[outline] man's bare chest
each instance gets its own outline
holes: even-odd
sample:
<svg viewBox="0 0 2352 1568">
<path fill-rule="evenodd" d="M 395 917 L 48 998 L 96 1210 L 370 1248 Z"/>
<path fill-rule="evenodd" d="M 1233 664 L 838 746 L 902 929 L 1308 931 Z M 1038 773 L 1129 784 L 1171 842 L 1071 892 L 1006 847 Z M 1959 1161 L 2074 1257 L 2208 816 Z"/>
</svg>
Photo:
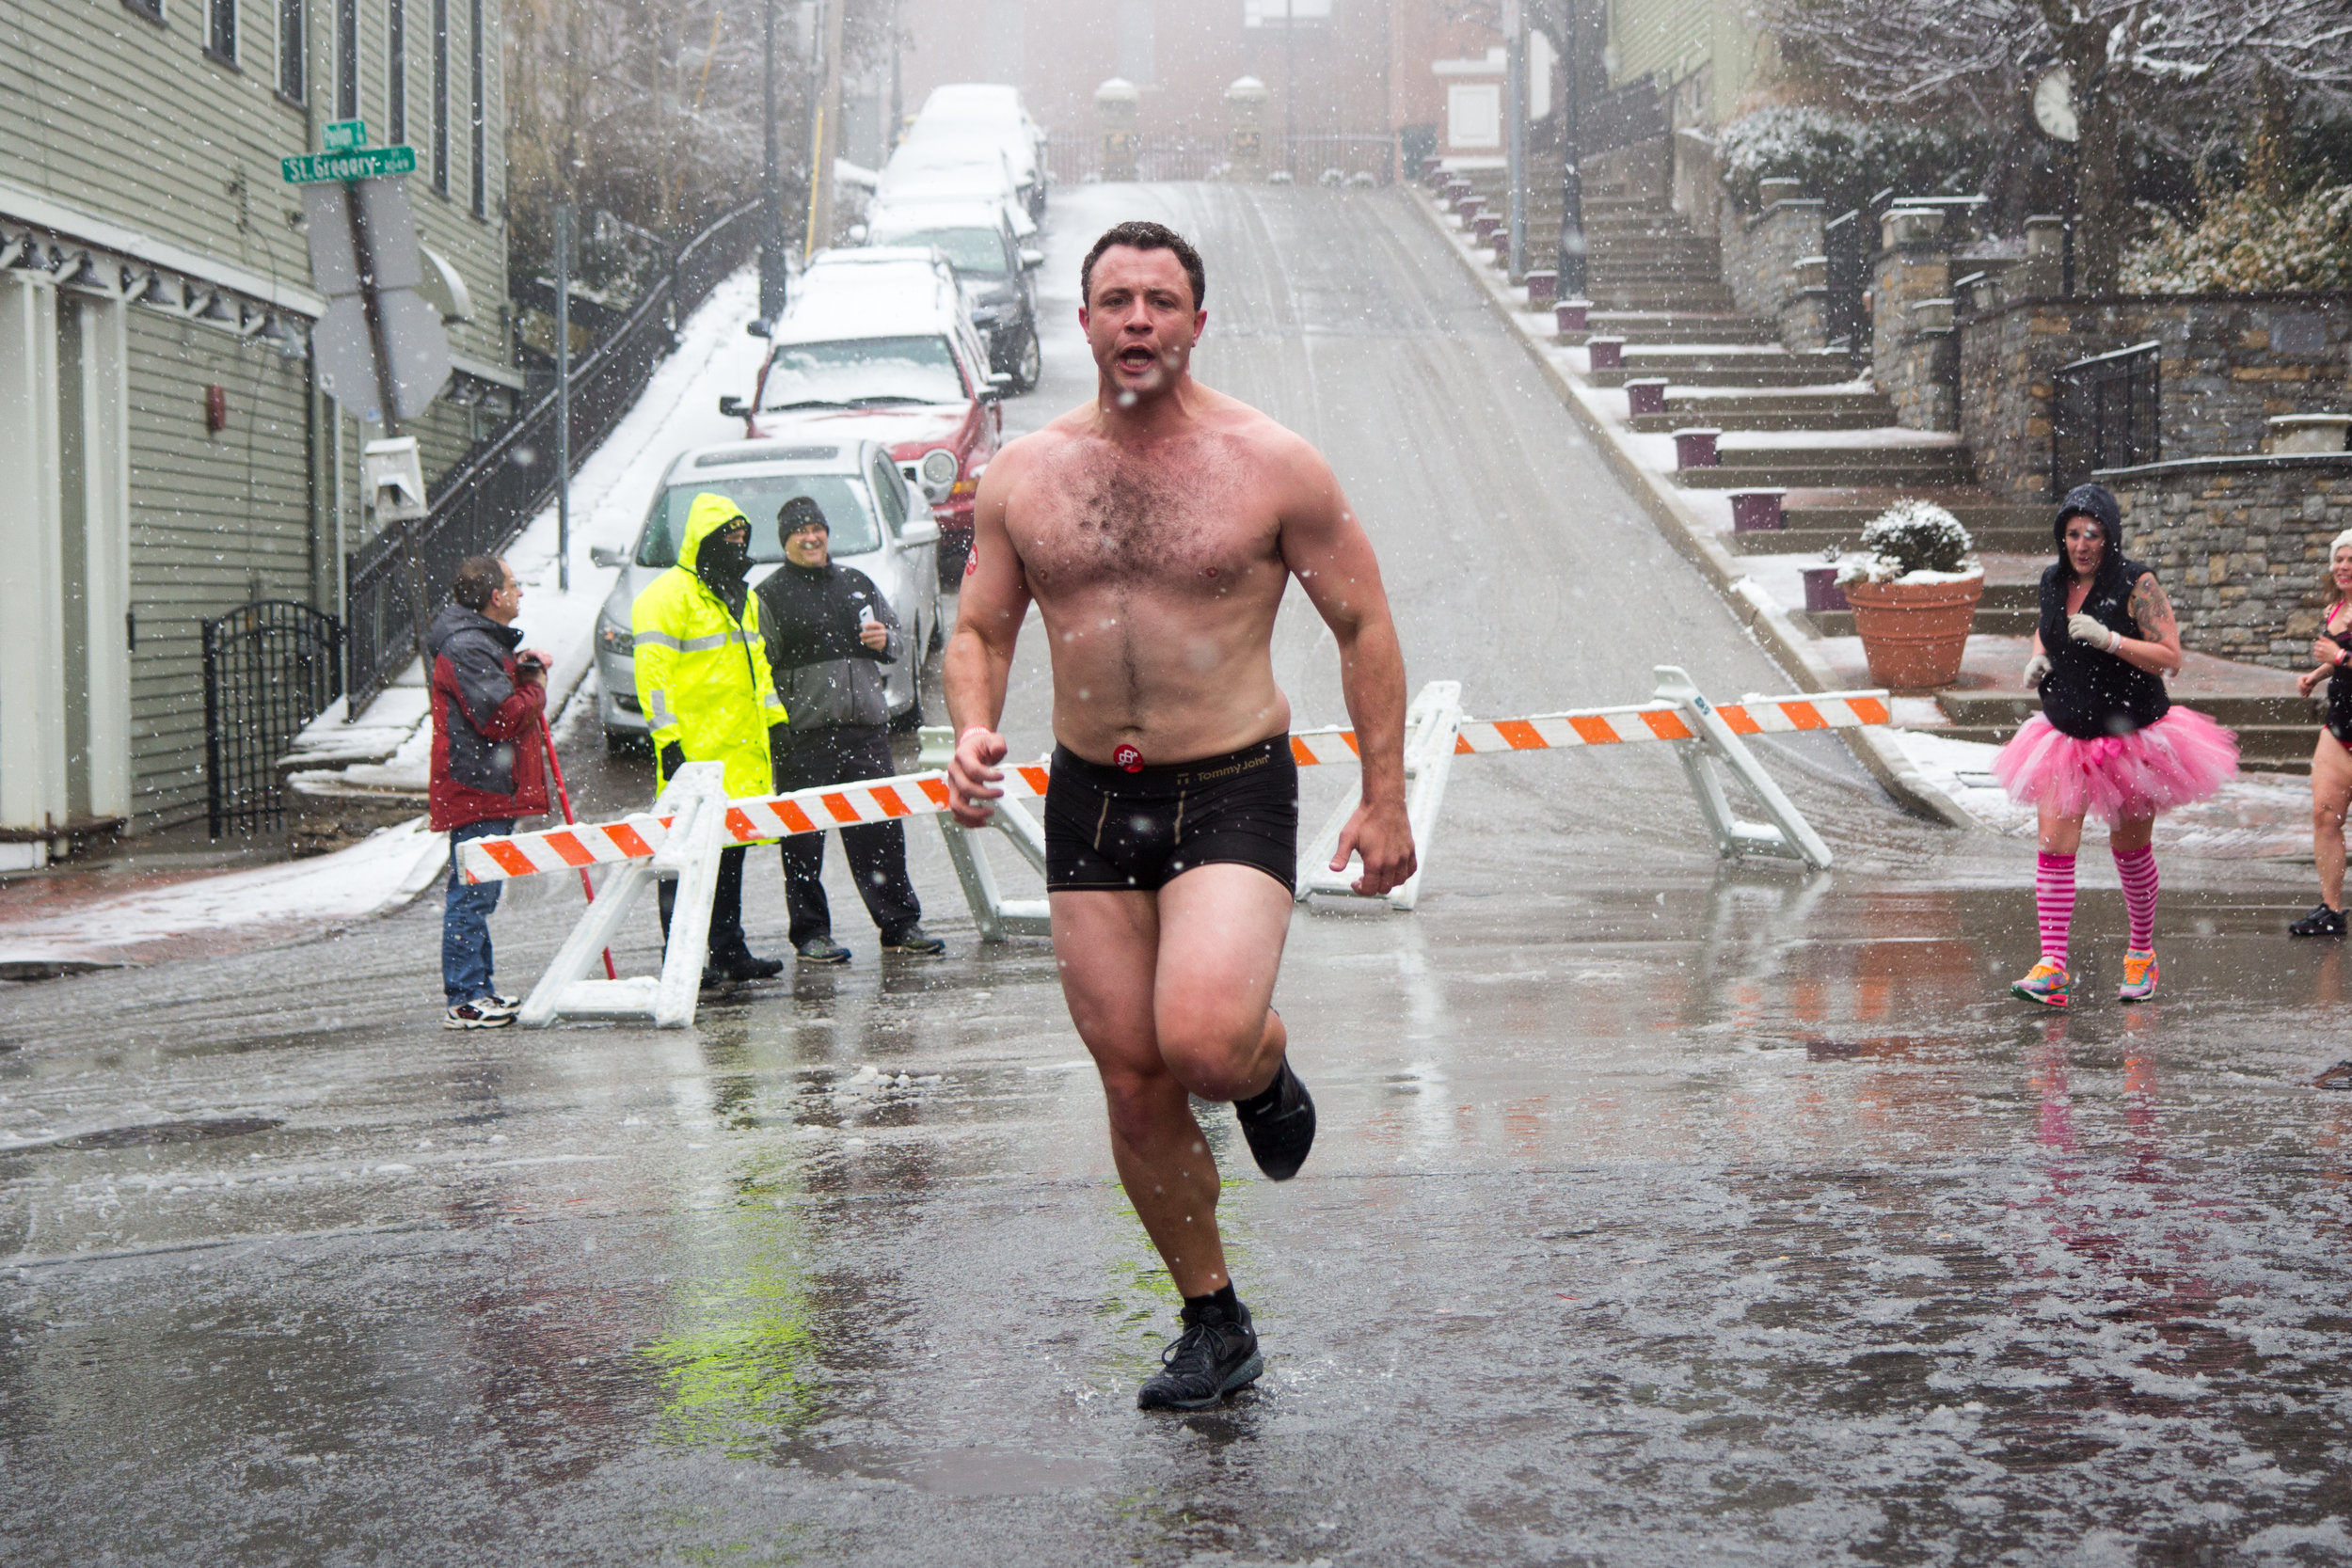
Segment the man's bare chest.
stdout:
<svg viewBox="0 0 2352 1568">
<path fill-rule="evenodd" d="M 1247 473 L 1220 464 L 1189 468 L 1180 465 L 1073 466 L 1039 475 L 1024 486 L 1007 520 L 1026 576 L 1037 592 L 1049 594 L 1111 585 L 1221 596 L 1279 567 L 1279 522 L 1266 493 Z"/>
</svg>

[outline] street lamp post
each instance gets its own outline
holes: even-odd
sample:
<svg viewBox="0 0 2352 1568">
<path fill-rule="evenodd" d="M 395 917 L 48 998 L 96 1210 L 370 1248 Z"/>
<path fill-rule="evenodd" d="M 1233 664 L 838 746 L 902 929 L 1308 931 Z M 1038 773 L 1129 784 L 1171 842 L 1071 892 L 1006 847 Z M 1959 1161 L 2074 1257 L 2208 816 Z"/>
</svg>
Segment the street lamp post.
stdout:
<svg viewBox="0 0 2352 1568">
<path fill-rule="evenodd" d="M 1577 13 L 1574 0 L 1565 0 L 1561 69 L 1564 82 L 1561 135 L 1563 150 L 1562 204 L 1555 298 L 1562 301 L 1584 299 L 1588 293 L 1587 246 L 1582 226 L 1580 158 Z"/>
<path fill-rule="evenodd" d="M 780 318 L 787 303 L 788 238 L 782 214 L 782 188 L 776 107 L 775 39 L 775 0 L 765 0 L 763 47 L 763 104 L 764 159 L 761 193 L 760 258 L 758 316 L 771 323 Z"/>
</svg>

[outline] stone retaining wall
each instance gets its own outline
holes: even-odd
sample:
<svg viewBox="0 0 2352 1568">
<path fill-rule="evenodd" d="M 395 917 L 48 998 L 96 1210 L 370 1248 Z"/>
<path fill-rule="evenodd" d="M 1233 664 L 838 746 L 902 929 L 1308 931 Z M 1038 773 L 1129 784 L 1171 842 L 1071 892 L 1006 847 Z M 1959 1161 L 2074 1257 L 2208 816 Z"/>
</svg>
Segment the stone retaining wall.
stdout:
<svg viewBox="0 0 2352 1568">
<path fill-rule="evenodd" d="M 2276 415 L 2342 411 L 2352 405 L 2346 372 L 2352 357 L 2352 292 L 2017 299 L 1959 319 L 1960 429 L 1978 457 L 1981 483 L 2022 503 L 2050 499 L 2052 374 L 2074 360 L 2151 341 L 2160 342 L 2162 455 L 2250 455 L 2260 451 L 2267 419 Z"/>
<path fill-rule="evenodd" d="M 1896 208 L 1881 219 L 1881 248 L 1870 263 L 1873 371 L 1879 385 L 1895 405 L 1898 424 L 1907 428 L 1948 432 L 1959 428 L 1957 353 L 1950 297 L 1952 257 L 1942 236 L 1944 214 Z"/>
<path fill-rule="evenodd" d="M 2310 644 L 2331 595 L 2323 586 L 2331 537 L 2352 523 L 2352 454 L 2316 456 L 2193 459 L 2103 472 L 2097 477 L 2114 490 L 2123 508 L 2126 554 L 2153 567 L 2180 620 L 2184 645 L 2212 655 L 2293 670 L 2308 669 Z"/>
<path fill-rule="evenodd" d="M 1723 211 L 1721 237 L 1723 278 L 1741 313 L 1780 324 L 1782 341 L 1792 349 L 1808 350 L 1824 347 L 1820 262 L 1825 204 L 1819 199 L 1783 199 L 1750 216 L 1726 204 Z"/>
</svg>

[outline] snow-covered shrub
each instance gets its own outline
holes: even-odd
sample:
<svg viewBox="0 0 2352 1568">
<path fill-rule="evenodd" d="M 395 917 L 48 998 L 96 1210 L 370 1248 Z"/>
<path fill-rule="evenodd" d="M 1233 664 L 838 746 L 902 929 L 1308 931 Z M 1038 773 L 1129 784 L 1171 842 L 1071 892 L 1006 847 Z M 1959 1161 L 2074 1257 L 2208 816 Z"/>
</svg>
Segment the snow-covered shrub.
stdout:
<svg viewBox="0 0 2352 1568">
<path fill-rule="evenodd" d="M 1797 178 L 1806 197 L 1823 199 L 1833 214 L 1860 207 L 1876 192 L 1891 187 L 1899 196 L 1972 194 L 1981 189 L 1992 159 L 1987 136 L 1947 124 L 1865 120 L 1811 107 L 1778 105 L 1752 111 L 1723 129 L 1717 144 L 1723 181 L 1740 208 L 1752 213 L 1759 208 L 1758 182 L 1766 178 Z"/>
<path fill-rule="evenodd" d="M 2202 221 L 2192 229 L 2165 214 L 2154 218 L 2154 236 L 2124 257 L 2122 278 L 2122 289 L 2132 293 L 2235 293 L 2352 288 L 2352 183 L 2312 191 L 2296 200 L 2274 205 L 2247 191 L 2208 205 Z"/>
<path fill-rule="evenodd" d="M 1860 552 L 1842 559 L 1836 580 L 1842 585 L 1853 582 L 1929 581 L 1972 576 L 1979 570 L 1972 562 L 1973 543 L 1963 524 L 1947 509 L 1924 500 L 1904 498 L 1865 526 L 1860 538 Z"/>
</svg>

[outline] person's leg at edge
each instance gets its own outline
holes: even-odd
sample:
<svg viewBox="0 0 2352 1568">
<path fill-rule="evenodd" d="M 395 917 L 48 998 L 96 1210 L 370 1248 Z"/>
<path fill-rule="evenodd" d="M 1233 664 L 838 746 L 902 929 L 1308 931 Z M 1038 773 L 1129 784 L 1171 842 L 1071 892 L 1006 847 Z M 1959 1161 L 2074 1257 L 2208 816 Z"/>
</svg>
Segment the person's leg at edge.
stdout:
<svg viewBox="0 0 2352 1568">
<path fill-rule="evenodd" d="M 885 942 L 895 941 L 920 924 L 922 907 L 907 872 L 904 824 L 894 820 L 841 829 L 842 847 L 864 904 Z M 840 780 L 884 777 L 895 771 L 886 729 L 864 726 L 840 731 Z"/>
<path fill-rule="evenodd" d="M 2352 805 L 2352 753 L 2325 728 L 2320 733 L 2312 761 L 2313 849 L 2322 902 L 2329 911 L 2343 912 L 2346 860 L 2344 827 L 2347 807 Z"/>
<path fill-rule="evenodd" d="M 780 848 L 789 921 L 788 942 L 796 950 L 807 940 L 831 937 L 829 903 L 821 883 L 826 834 L 820 832 L 789 836 L 781 841 Z"/>
<path fill-rule="evenodd" d="M 741 895 L 744 861 L 749 846 L 737 846 L 722 850 L 715 882 L 708 939 L 708 954 L 715 962 L 731 963 L 751 958 L 741 922 Z"/>
</svg>

